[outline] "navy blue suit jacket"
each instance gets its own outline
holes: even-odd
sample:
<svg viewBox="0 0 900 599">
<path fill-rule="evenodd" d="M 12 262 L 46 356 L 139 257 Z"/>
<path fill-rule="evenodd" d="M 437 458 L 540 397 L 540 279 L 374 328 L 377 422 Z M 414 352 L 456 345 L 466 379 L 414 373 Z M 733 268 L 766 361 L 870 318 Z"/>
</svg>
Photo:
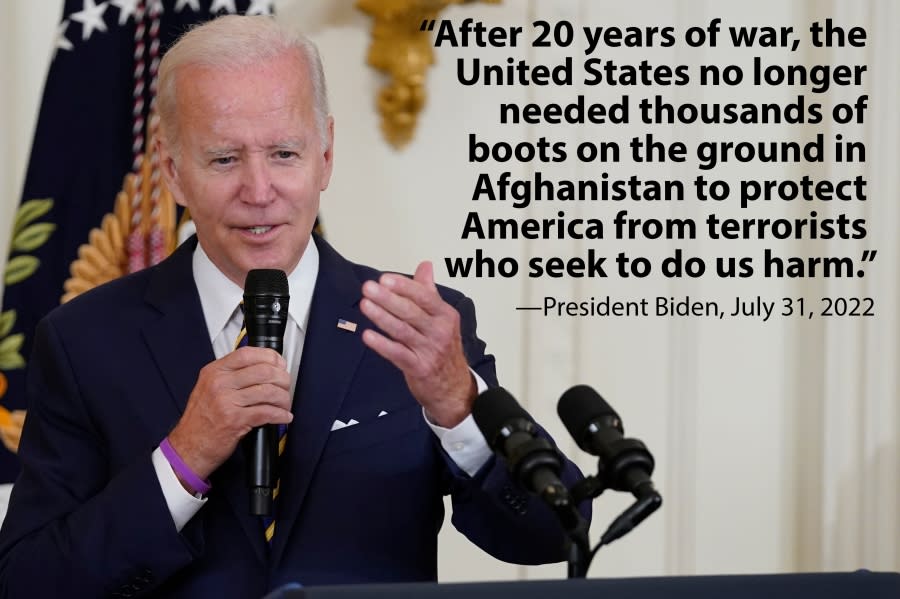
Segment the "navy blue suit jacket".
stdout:
<svg viewBox="0 0 900 599">
<path fill-rule="evenodd" d="M 0 587 L 3 597 L 77 596 L 256 597 L 289 581 L 310 585 L 378 581 L 419 581 L 436 579 L 436 536 L 443 519 L 442 495 L 453 494 L 453 524 L 488 553 L 510 562 L 537 563 L 563 559 L 563 536 L 550 511 L 511 482 L 504 464 L 494 458 L 473 478 L 457 469 L 426 424 L 398 369 L 364 346 L 359 333 L 371 324 L 358 308 L 363 280 L 378 278 L 380 272 L 348 262 L 319 238 L 320 263 L 293 407 L 295 418 L 289 429 L 277 531 L 272 548 L 265 546 L 261 521 L 249 515 L 243 456 L 239 450 L 212 475 L 209 500 L 180 532 L 176 531 L 151 462 L 151 453 L 179 420 L 201 368 L 214 359 L 192 273 L 193 238 L 160 265 L 100 287 L 55 310 L 39 324 L 27 379 L 28 413 L 19 452 L 23 467 L 0 536 Z M 497 385 L 493 359 L 476 336 L 473 302 L 457 292 L 442 288 L 442 296 L 461 313 L 463 345 L 470 365 L 491 386 Z M 353 418 L 360 424 L 331 432 L 333 421 Z M 360 324 L 356 334 L 336 327 L 339 318 Z M 569 463 L 564 478 L 571 482 L 580 474 Z"/>
</svg>

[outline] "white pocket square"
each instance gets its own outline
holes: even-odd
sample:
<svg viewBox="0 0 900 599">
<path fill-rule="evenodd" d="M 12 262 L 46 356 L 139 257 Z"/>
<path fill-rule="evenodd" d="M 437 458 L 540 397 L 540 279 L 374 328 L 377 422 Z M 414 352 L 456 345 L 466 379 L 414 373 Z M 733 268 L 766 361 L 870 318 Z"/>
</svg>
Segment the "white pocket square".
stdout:
<svg viewBox="0 0 900 599">
<path fill-rule="evenodd" d="M 340 420 L 335 420 L 331 428 L 331 431 L 334 431 L 358 424 L 359 423 L 355 419 L 351 419 L 345 423 Z"/>
</svg>

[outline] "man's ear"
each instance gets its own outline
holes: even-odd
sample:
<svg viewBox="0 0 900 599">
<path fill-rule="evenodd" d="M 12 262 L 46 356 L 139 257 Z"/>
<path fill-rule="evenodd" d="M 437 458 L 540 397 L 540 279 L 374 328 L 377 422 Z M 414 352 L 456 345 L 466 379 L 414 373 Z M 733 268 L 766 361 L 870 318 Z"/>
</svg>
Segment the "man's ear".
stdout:
<svg viewBox="0 0 900 599">
<path fill-rule="evenodd" d="M 158 153 L 161 173 L 167 188 L 171 193 L 177 204 L 186 208 L 177 165 L 174 154 L 170 149 L 170 145 L 161 134 L 155 141 L 155 149 Z"/>
<path fill-rule="evenodd" d="M 334 119 L 330 114 L 327 118 L 326 135 L 327 146 L 324 151 L 323 156 L 324 163 L 320 185 L 320 191 L 325 191 L 329 184 L 333 166 L 334 136 Z"/>
</svg>

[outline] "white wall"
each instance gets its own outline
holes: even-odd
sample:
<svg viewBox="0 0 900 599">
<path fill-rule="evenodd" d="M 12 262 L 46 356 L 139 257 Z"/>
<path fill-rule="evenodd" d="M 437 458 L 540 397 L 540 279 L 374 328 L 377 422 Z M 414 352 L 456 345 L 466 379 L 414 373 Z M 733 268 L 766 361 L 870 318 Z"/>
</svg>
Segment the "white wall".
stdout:
<svg viewBox="0 0 900 599">
<path fill-rule="evenodd" d="M 680 30 L 721 16 L 727 23 L 793 25 L 798 31 L 824 17 L 868 28 L 869 46 L 862 51 L 838 50 L 805 53 L 808 62 L 868 62 L 871 103 L 867 124 L 854 132 L 867 142 L 870 199 L 859 213 L 869 219 L 870 233 L 866 243 L 832 243 L 834 253 L 877 248 L 878 257 L 861 280 L 677 280 L 495 279 L 448 281 L 474 298 L 479 308 L 480 332 L 498 358 L 501 380 L 588 471 L 594 464 L 570 443 L 554 412 L 558 394 L 574 383 L 590 383 L 618 408 L 629 434 L 642 438 L 658 458 L 654 479 L 666 500 L 663 508 L 627 537 L 600 551 L 591 575 L 611 576 L 900 568 L 900 411 L 898 407 L 898 242 L 893 232 L 900 223 L 896 199 L 900 188 L 896 165 L 900 124 L 893 108 L 900 104 L 897 80 L 900 10 L 893 2 L 759 0 L 755 2 L 532 0 L 508 0 L 499 6 L 473 5 L 450 8 L 444 16 L 456 20 L 475 15 L 489 25 L 526 25 L 537 18 L 595 25 L 674 25 Z M 504 206 L 473 205 L 470 199 L 476 175 L 481 169 L 527 176 L 535 165 L 471 166 L 466 163 L 466 132 L 489 138 L 523 139 L 564 135 L 570 140 L 625 139 L 642 131 L 591 127 L 499 127 L 494 108 L 500 100 L 568 102 L 576 92 L 605 103 L 623 92 L 613 89 L 479 88 L 463 91 L 455 82 L 455 57 L 474 54 L 501 61 L 507 56 L 538 58 L 533 50 L 439 49 L 428 83 L 429 99 L 413 143 L 398 152 L 383 142 L 373 100 L 381 78 L 364 64 L 371 22 L 347 0 L 311 2 L 280 0 L 278 18 L 306 29 L 323 53 L 336 123 L 336 169 L 322 209 L 329 239 L 350 258 L 393 269 L 412 270 L 418 260 L 469 253 L 481 245 L 495 255 L 578 255 L 590 247 L 656 256 L 677 247 L 708 257 L 723 251 L 756 252 L 767 243 L 716 244 L 700 239 L 683 243 L 463 242 L 458 238 L 466 211 L 477 209 L 485 216 L 517 216 Z M 736 321 L 645 319 L 561 319 L 514 311 L 549 294 L 583 299 L 608 294 L 621 297 L 667 295 L 726 299 L 743 294 L 769 297 L 874 296 L 878 302 L 876 319 Z M 7 223 L 18 195 L 59 2 L 15 3 L 15 12 L 0 27 L 4 60 L 0 106 L 1 217 Z M 493 562 L 449 529 L 442 534 L 441 579 L 456 580 L 564 576 L 564 567 L 523 568 Z M 622 164 L 590 167 L 571 163 L 542 170 L 555 177 L 583 178 L 637 174 L 693 179 L 692 166 Z M 745 58 L 724 48 L 705 54 L 682 50 L 648 49 L 641 55 L 654 62 L 737 61 Z M 715 172 L 723 178 L 790 177 L 806 172 L 785 166 L 765 167 L 732 166 Z M 604 495 L 596 504 L 593 539 L 627 503 L 627 498 Z M 708 126 L 657 131 L 656 135 L 690 142 L 724 133 Z M 783 100 L 800 91 L 741 89 L 740 101 Z M 805 216 L 807 207 L 770 206 L 752 216 Z M 810 174 L 840 178 L 853 170 L 831 164 Z M 565 207 L 568 215 L 609 215 L 593 206 Z M 693 88 L 678 90 L 680 101 L 710 99 Z M 537 218 L 555 214 L 557 207 L 532 206 L 526 213 Z M 629 213 L 658 216 L 667 209 L 628 206 Z M 670 214 L 700 216 L 697 206 L 687 202 Z M 635 51 L 609 51 L 608 58 L 634 61 Z M 760 133 L 770 138 L 797 134 L 792 130 L 772 128 Z M 810 243 L 776 246 L 800 253 L 814 249 Z M 540 60 L 553 63 L 560 52 L 542 51 Z M 0 227 L 0 247 L 6 247 L 8 232 Z M 821 206 L 820 215 L 841 208 Z"/>
<path fill-rule="evenodd" d="M 5 18 L 0 28 L 0 81 L 3 85 L 0 89 L 0 195 L 0 249 L 0 268 L 6 264 L 11 227 L 5 224 L 11 222 L 19 200 L 31 144 L 31 139 L 55 36 L 56 26 L 62 13 L 62 1 L 43 2 L 11 2 L 4 5 Z"/>
</svg>

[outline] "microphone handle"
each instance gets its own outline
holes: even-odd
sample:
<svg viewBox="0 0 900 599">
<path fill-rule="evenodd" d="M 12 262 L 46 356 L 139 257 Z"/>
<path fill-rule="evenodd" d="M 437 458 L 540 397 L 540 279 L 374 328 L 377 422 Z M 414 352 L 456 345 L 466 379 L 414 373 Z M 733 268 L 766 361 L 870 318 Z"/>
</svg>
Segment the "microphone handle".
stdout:
<svg viewBox="0 0 900 599">
<path fill-rule="evenodd" d="M 243 441 L 248 465 L 248 480 L 251 515 L 260 516 L 272 516 L 274 511 L 274 491 L 277 479 L 277 465 L 278 429 L 277 425 L 269 424 L 252 429 Z"/>
<path fill-rule="evenodd" d="M 274 517 L 274 492 L 278 478 L 277 466 L 278 462 L 278 425 L 268 424 L 263 426 L 253 428 L 243 441 L 247 466 L 247 481 L 249 492 L 250 515 Z M 251 337 L 248 330 L 248 346 L 270 348 L 283 355 L 283 336 L 255 334 Z"/>
</svg>

